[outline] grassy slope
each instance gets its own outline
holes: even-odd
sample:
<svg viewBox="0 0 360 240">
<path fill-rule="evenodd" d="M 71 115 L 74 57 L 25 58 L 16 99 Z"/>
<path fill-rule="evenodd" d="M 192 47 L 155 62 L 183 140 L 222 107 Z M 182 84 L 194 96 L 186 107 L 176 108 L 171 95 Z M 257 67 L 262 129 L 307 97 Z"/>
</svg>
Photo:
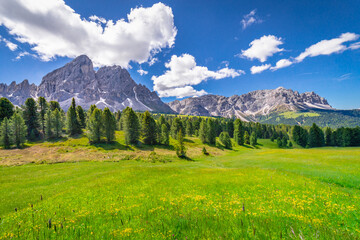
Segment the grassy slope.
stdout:
<svg viewBox="0 0 360 240">
<path fill-rule="evenodd" d="M 276 149 L 275 144 L 267 140 L 261 140 L 259 149 L 236 147 L 233 152 L 207 147 L 218 156 L 205 157 L 198 155 L 203 145 L 191 138 L 187 145 L 194 161 L 177 160 L 170 156 L 171 162 L 148 161 L 146 159 L 92 162 L 77 162 L 57 164 L 27 165 L 0 168 L 0 237 L 7 238 L 11 236 L 22 239 L 31 238 L 47 239 L 56 237 L 67 239 L 80 238 L 84 239 L 119 238 L 149 239 L 154 238 L 194 239 L 203 238 L 247 238 L 270 239 L 289 238 L 350 239 L 359 238 L 360 174 L 360 148 L 282 149 Z M 80 149 L 86 148 L 97 157 L 120 151 L 106 149 L 98 146 L 98 149 L 77 143 L 66 141 L 47 148 L 65 148 L 71 152 L 61 154 L 73 154 Z M 168 150 L 155 148 L 159 156 L 166 155 Z M 139 149 L 128 151 L 136 153 Z"/>
</svg>

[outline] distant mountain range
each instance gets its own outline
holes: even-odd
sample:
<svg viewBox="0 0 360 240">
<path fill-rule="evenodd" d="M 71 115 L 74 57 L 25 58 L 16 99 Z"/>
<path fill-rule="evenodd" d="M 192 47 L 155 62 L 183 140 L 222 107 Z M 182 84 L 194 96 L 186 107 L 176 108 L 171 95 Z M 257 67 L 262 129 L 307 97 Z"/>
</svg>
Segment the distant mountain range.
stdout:
<svg viewBox="0 0 360 240">
<path fill-rule="evenodd" d="M 60 68 L 55 70 L 43 77 L 40 85 L 30 84 L 27 79 L 17 85 L 15 81 L 9 85 L 0 83 L 0 96 L 8 98 L 14 104 L 20 106 L 30 97 L 36 98 L 41 95 L 49 101 L 53 100 L 58 101 L 63 109 L 67 110 L 71 103 L 71 98 L 75 98 L 78 104 L 87 110 L 93 103 L 100 108 L 108 107 L 113 111 L 121 110 L 128 106 L 138 111 L 147 111 L 162 113 L 176 113 L 185 115 L 204 116 L 235 117 L 247 121 L 256 121 L 275 124 L 283 123 L 290 124 L 310 125 L 314 122 L 322 126 L 338 127 L 343 126 L 360 126 L 360 110 L 337 110 L 331 107 L 326 99 L 313 92 L 302 93 L 281 87 L 271 90 L 257 90 L 246 94 L 227 97 L 216 95 L 207 95 L 174 101 L 166 104 L 153 92 L 143 85 L 136 83 L 131 77 L 128 71 L 118 66 L 105 66 L 95 71 L 91 60 L 83 54 Z"/>
<path fill-rule="evenodd" d="M 144 111 L 148 110 L 153 112 L 168 113 L 175 113 L 170 107 L 161 100 L 155 92 L 151 92 L 148 88 L 140 84 L 136 84 L 126 69 L 124 69 L 119 66 L 105 66 L 95 71 L 91 60 L 87 56 L 83 55 L 76 58 L 72 61 L 64 66 L 51 72 L 44 76 L 40 85 L 31 84 L 26 80 L 18 84 L 13 81 L 10 85 L 0 84 L 0 96 L 6 97 L 16 105 L 20 105 L 24 104 L 25 100 L 30 97 L 37 98 L 39 95 L 45 97 L 48 101 L 53 100 L 58 101 L 63 109 L 67 110 L 71 103 L 71 99 L 74 97 L 77 103 L 86 109 L 90 108 L 90 105 L 94 104 L 101 108 L 109 107 L 112 111 L 121 110 L 129 106 L 138 111 Z"/>
</svg>

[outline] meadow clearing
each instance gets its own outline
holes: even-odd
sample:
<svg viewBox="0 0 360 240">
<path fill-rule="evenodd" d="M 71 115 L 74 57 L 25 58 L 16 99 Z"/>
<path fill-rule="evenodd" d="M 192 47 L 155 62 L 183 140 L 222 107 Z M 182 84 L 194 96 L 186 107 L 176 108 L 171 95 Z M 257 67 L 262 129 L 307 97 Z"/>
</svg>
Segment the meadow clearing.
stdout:
<svg viewBox="0 0 360 240">
<path fill-rule="evenodd" d="M 177 159 L 171 147 L 151 146 L 125 146 L 122 132 L 117 132 L 117 142 L 111 145 L 101 144 L 90 146 L 84 137 L 53 142 L 34 143 L 21 150 L 0 150 L 0 239 L 273 239 L 360 239 L 360 148 L 323 148 L 303 149 L 296 146 L 292 149 L 278 149 L 272 141 L 259 139 L 257 149 L 247 146 L 236 146 L 232 151 L 205 145 L 210 155 L 206 156 L 200 152 L 203 146 L 198 138 L 186 138 L 189 160 Z"/>
</svg>

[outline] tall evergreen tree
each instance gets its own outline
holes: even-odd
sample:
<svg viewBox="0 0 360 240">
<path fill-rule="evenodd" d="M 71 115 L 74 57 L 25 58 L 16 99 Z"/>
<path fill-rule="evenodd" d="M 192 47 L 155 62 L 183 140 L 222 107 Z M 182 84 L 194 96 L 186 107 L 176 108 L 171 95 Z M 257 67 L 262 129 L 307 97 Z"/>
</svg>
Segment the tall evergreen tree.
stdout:
<svg viewBox="0 0 360 240">
<path fill-rule="evenodd" d="M 76 108 L 76 109 L 78 120 L 79 123 L 81 128 L 85 128 L 86 126 L 86 117 L 85 113 L 83 109 L 79 104 Z"/>
<path fill-rule="evenodd" d="M 126 108 L 125 108 L 122 114 L 123 127 L 125 135 L 125 140 L 126 144 L 137 144 L 139 139 L 140 133 L 140 126 L 138 118 L 136 114 L 133 110 L 132 108 L 128 107 Z"/>
<path fill-rule="evenodd" d="M 294 142 L 303 147 L 306 147 L 308 143 L 308 133 L 305 129 L 300 126 L 297 125 L 293 127 L 292 131 L 292 135 Z"/>
<path fill-rule="evenodd" d="M 225 148 L 230 149 L 232 148 L 231 138 L 230 137 L 228 133 L 229 132 L 221 132 L 219 136 L 220 143 L 221 142 L 224 146 Z"/>
<path fill-rule="evenodd" d="M 157 130 L 156 122 L 148 111 L 147 111 L 143 114 L 142 123 L 142 135 L 144 144 L 148 144 L 151 145 L 156 144 L 157 134 L 156 136 Z"/>
<path fill-rule="evenodd" d="M 14 113 L 14 106 L 7 98 L 3 97 L 1 98 L 0 99 L 0 124 L 4 118 L 6 118 L 10 119 Z"/>
<path fill-rule="evenodd" d="M 41 126 L 42 134 L 45 135 L 45 117 L 47 109 L 47 102 L 45 98 L 44 97 L 40 97 L 38 98 L 39 114 L 40 124 Z"/>
<path fill-rule="evenodd" d="M 76 99 L 72 98 L 72 103 L 67 112 L 67 131 L 70 136 L 81 133 L 81 128 L 80 124 L 78 120 L 76 109 L 76 105 L 75 100 Z"/>
<path fill-rule="evenodd" d="M 240 119 L 236 119 L 234 123 L 234 138 L 235 142 L 239 145 L 243 145 L 244 143 L 244 130 L 243 125 Z"/>
<path fill-rule="evenodd" d="M 188 136 L 192 136 L 193 132 L 192 121 L 191 123 L 190 119 L 187 119 L 186 124 L 186 135 Z"/>
<path fill-rule="evenodd" d="M 177 141 L 178 139 L 178 145 L 176 147 L 176 153 L 179 158 L 186 158 L 186 149 L 184 145 L 184 137 L 182 133 L 182 129 L 181 128 L 178 132 Z"/>
<path fill-rule="evenodd" d="M 161 126 L 161 134 L 160 143 L 164 145 L 169 145 L 169 132 L 168 128 L 164 122 Z"/>
<path fill-rule="evenodd" d="M 110 108 L 105 108 L 103 112 L 104 131 L 107 142 L 111 142 L 111 141 L 115 140 L 116 121 L 114 114 L 108 109 Z"/>
<path fill-rule="evenodd" d="M 205 119 L 203 119 L 200 124 L 199 134 L 198 132 L 198 134 L 200 139 L 202 143 L 207 143 L 207 138 L 208 132 L 207 123 Z"/>
<path fill-rule="evenodd" d="M 9 120 L 5 117 L 2 122 L 1 124 L 1 128 L 0 137 L 1 135 L 0 141 L 0 145 L 6 149 L 10 148 L 11 144 L 12 144 L 11 137 L 11 131 L 10 127 Z"/>
<path fill-rule="evenodd" d="M 19 149 L 25 143 L 26 137 L 27 132 L 25 123 L 23 119 L 19 113 L 16 113 L 12 116 L 11 121 L 11 127 L 13 138 L 13 142 Z"/>
<path fill-rule="evenodd" d="M 184 130 L 183 132 L 183 128 L 182 123 L 180 119 L 181 118 L 175 117 L 172 122 L 171 129 L 171 134 L 174 139 L 177 139 L 178 135 L 178 133 L 180 130 L 180 128 L 183 135 L 185 132 Z"/>
<path fill-rule="evenodd" d="M 248 131 L 245 131 L 244 134 L 244 143 L 246 144 L 250 144 L 250 137 Z"/>
<path fill-rule="evenodd" d="M 32 98 L 28 98 L 25 102 L 25 108 L 23 114 L 24 120 L 27 127 L 27 138 L 31 140 L 34 140 L 39 137 L 39 121 L 38 117 L 37 106 L 36 101 Z"/>
<path fill-rule="evenodd" d="M 50 109 L 48 109 L 45 115 L 45 136 L 48 140 L 49 139 L 53 137 L 53 121 L 52 117 L 53 115 Z"/>
<path fill-rule="evenodd" d="M 92 113 L 88 121 L 87 128 L 87 137 L 88 137 L 90 142 L 93 143 L 97 143 L 101 141 L 101 138 L 103 134 L 103 120 L 102 113 L 100 109 L 96 108 Z"/>
<path fill-rule="evenodd" d="M 325 130 L 325 145 L 327 146 L 331 146 L 332 144 L 332 132 L 331 128 L 327 127 Z"/>
<path fill-rule="evenodd" d="M 312 147 L 321 147 L 323 146 L 325 141 L 324 138 L 324 134 L 322 130 L 314 123 L 313 124 L 309 131 L 309 146 Z"/>
<path fill-rule="evenodd" d="M 256 146 L 257 144 L 257 135 L 254 131 L 251 133 L 250 140 L 250 145 L 252 146 Z"/>
<path fill-rule="evenodd" d="M 206 136 L 207 141 L 209 144 L 213 144 L 213 146 L 216 142 L 216 131 L 215 124 L 213 119 L 209 118 L 207 121 L 207 138 Z"/>
<path fill-rule="evenodd" d="M 63 120 L 60 111 L 56 108 L 52 113 L 52 125 L 54 129 L 54 133 L 56 138 L 62 137 L 61 136 L 63 125 Z"/>
<path fill-rule="evenodd" d="M 52 112 L 56 110 L 54 109 L 59 109 L 57 110 L 61 111 L 61 108 L 59 102 L 55 101 L 50 101 L 49 103 L 49 107 Z"/>
</svg>

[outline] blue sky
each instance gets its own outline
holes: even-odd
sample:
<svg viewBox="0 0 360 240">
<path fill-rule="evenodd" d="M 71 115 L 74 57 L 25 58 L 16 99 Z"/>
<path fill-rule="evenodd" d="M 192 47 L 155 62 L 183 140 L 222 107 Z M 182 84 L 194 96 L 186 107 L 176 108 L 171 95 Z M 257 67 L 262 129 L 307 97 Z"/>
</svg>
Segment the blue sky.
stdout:
<svg viewBox="0 0 360 240">
<path fill-rule="evenodd" d="M 11 0 L 0 3 L 0 57 L 0 82 L 21 81 L 25 78 L 38 85 L 45 74 L 63 65 L 80 52 L 89 55 L 98 66 L 117 64 L 127 67 L 135 81 L 157 91 L 164 101 L 170 101 L 182 96 L 201 95 L 207 93 L 229 96 L 261 89 L 272 89 L 281 86 L 302 92 L 313 91 L 326 98 L 333 107 L 344 109 L 360 108 L 360 49 L 359 45 L 360 23 L 360 4 L 356 1 L 208 1 L 188 0 L 174 1 L 142 1 L 127 0 L 117 1 L 66 0 L 64 4 L 57 0 L 48 0 L 49 6 L 44 6 L 40 0 L 33 0 L 31 5 L 26 6 L 30 1 Z M 124 19 L 125 27 L 113 28 L 109 35 L 111 40 L 96 40 L 102 33 L 97 32 L 98 28 L 89 25 L 82 33 L 82 21 L 93 21 L 104 29 L 109 20 L 115 21 Z M 72 29 L 77 23 L 66 23 L 75 13 L 80 15 L 79 27 Z M 277 62 L 282 59 L 291 65 L 274 70 Z M 127 16 L 130 12 L 140 24 L 128 24 Z M 253 74 L 250 69 L 255 66 L 265 66 L 266 70 Z M 33 12 L 28 15 L 22 11 L 11 13 L 15 7 L 21 10 Z M 128 31 L 133 32 L 133 36 L 122 37 Z M 51 10 L 55 6 L 63 16 Z M 37 18 L 47 10 L 45 16 L 50 18 Z M 92 16 L 96 16 L 101 20 L 88 19 Z M 139 74 L 141 68 L 147 74 Z M 18 55 L 25 52 L 27 55 L 21 57 Z M 250 51 L 250 45 L 253 41 L 253 47 Z M 74 10 L 73 15 L 68 7 Z M 145 21 L 147 25 L 143 25 L 141 21 Z"/>
</svg>

